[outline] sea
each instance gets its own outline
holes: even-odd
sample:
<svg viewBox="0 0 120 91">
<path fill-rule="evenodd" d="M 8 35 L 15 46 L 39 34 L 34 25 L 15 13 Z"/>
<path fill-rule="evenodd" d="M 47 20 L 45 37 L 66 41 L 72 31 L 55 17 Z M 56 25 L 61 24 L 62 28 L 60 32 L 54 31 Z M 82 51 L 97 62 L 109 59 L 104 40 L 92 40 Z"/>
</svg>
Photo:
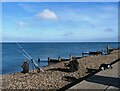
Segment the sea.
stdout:
<svg viewBox="0 0 120 91">
<path fill-rule="evenodd" d="M 111 48 L 118 48 L 118 42 L 68 42 L 70 43 L 66 42 L 61 43 L 59 42 L 54 43 L 44 42 L 45 43 L 37 42 L 34 43 L 19 43 L 30 56 L 34 59 L 37 64 L 38 62 L 38 58 L 40 58 L 40 61 L 39 66 L 42 67 L 47 66 L 48 64 L 48 57 L 53 58 L 58 58 L 60 56 L 62 58 L 68 58 L 71 56 L 69 55 L 77 56 L 81 56 L 82 51 L 83 52 L 94 51 L 102 51 L 102 49 L 105 49 L 108 44 Z M 24 60 L 28 60 L 27 59 L 22 53 L 22 49 L 16 44 L 18 43 L 1 43 L 2 47 L 2 65 L 2 73 L 0 74 L 6 74 L 18 72 L 22 71 L 21 65 L 23 64 Z M 32 69 L 32 66 L 29 67 Z"/>
</svg>

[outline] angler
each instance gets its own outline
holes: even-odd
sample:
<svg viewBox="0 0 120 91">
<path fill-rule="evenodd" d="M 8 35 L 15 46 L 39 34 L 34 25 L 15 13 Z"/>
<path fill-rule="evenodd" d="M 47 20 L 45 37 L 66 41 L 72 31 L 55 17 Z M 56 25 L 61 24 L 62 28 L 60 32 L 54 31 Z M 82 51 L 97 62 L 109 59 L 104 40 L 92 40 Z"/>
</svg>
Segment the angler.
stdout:
<svg viewBox="0 0 120 91">
<path fill-rule="evenodd" d="M 29 60 L 29 62 L 33 63 L 32 64 L 37 70 L 39 73 L 40 71 L 44 72 L 38 65 L 35 61 L 26 51 L 21 45 L 17 43 L 17 44 L 21 50 L 22 51 L 21 54 Z M 24 69 L 23 68 L 23 70 L 24 70 Z"/>
</svg>

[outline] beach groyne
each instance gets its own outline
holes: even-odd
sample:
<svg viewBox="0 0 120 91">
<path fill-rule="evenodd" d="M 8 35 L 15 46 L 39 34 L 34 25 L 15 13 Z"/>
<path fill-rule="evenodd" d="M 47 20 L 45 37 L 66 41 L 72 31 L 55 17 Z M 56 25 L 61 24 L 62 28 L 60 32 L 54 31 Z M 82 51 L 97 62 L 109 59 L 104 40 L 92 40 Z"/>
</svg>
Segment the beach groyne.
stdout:
<svg viewBox="0 0 120 91">
<path fill-rule="evenodd" d="M 52 58 L 48 57 L 48 62 L 56 62 L 54 63 L 65 61 L 69 61 L 75 59 L 79 59 L 83 57 L 70 55 L 70 57 L 68 58 L 61 58 L 60 56 L 57 58 Z"/>
<path fill-rule="evenodd" d="M 76 56 L 70 55 L 69 58 L 61 58 L 60 56 L 57 58 L 52 58 L 48 57 L 48 62 L 54 62 L 55 63 L 63 61 L 69 61 L 74 59 L 78 59 L 92 55 L 106 55 L 111 53 L 112 51 L 119 50 L 119 48 L 109 48 L 111 49 L 106 49 L 106 52 L 105 50 L 101 51 L 93 51 L 83 52 L 82 51 L 81 56 Z M 109 52 L 108 53 L 108 51 L 109 51 Z"/>
<path fill-rule="evenodd" d="M 14 73 L 10 74 L 2 75 L 2 81 L 3 81 L 2 85 L 2 89 L 59 89 L 65 86 L 71 84 L 69 83 L 73 83 L 79 79 L 84 77 L 90 74 L 96 70 L 100 68 L 98 67 L 103 63 L 108 63 L 106 64 L 114 63 L 115 60 L 118 60 L 118 54 L 120 51 L 120 50 L 115 50 L 110 53 L 112 54 L 106 55 L 92 55 L 87 57 L 79 58 L 77 60 L 79 63 L 80 69 L 74 72 L 69 72 L 67 67 L 66 67 L 63 65 L 67 62 L 65 61 L 59 62 L 55 64 L 47 66 L 42 68 L 45 72 L 36 73 L 38 72 L 35 71 L 30 73 L 25 74 L 18 72 L 19 73 Z"/>
</svg>

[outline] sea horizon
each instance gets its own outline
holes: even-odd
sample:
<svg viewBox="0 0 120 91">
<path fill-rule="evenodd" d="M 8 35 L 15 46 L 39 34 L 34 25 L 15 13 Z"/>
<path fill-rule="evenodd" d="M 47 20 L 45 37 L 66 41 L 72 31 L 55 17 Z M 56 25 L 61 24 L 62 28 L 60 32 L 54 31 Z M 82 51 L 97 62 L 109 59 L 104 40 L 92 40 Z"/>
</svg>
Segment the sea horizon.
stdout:
<svg viewBox="0 0 120 91">
<path fill-rule="evenodd" d="M 0 42 L 1 43 L 120 43 L 119 41 L 114 42 L 116 41 L 111 42 L 110 40 L 110 42 L 108 41 L 103 42 L 105 41 L 102 42 L 96 41 L 94 42 L 95 41 L 91 42 L 93 41 L 89 42 L 91 41 L 86 42 L 88 41 L 84 42 L 86 41 L 82 42 L 70 41 L 66 41 L 58 42 L 60 41 L 51 42 L 47 41 L 49 42 L 46 41 L 42 42 L 37 41 L 39 42 L 34 41 L 28 42 L 21 41 L 23 42 Z"/>
</svg>

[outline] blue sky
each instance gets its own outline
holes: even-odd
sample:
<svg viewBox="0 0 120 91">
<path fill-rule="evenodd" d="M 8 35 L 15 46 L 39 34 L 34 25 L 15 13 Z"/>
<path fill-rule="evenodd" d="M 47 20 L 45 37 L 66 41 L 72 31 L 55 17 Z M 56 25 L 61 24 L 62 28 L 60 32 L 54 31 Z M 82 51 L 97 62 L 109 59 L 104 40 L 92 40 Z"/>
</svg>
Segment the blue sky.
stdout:
<svg viewBox="0 0 120 91">
<path fill-rule="evenodd" d="M 3 42 L 13 42 L 17 41 L 22 42 L 101 42 L 112 41 L 110 42 L 118 41 L 118 3 L 112 2 L 113 3 L 107 2 L 101 3 L 97 2 L 92 3 L 88 2 L 79 2 L 74 3 L 70 2 L 65 2 L 61 3 L 55 2 L 57 3 L 49 2 L 22 2 L 6 3 L 8 2 L 2 4 L 2 30 Z"/>
</svg>

